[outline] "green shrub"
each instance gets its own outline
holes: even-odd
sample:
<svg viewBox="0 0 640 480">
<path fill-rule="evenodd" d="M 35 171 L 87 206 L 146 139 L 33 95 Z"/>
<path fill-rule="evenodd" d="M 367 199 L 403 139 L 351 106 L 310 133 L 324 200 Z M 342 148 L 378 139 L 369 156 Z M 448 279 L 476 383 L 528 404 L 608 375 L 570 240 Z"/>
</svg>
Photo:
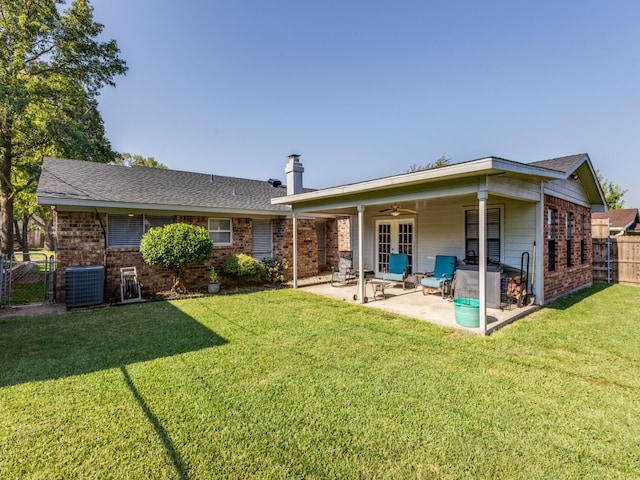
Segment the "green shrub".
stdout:
<svg viewBox="0 0 640 480">
<path fill-rule="evenodd" d="M 213 244 L 206 230 L 199 226 L 180 223 L 174 223 L 162 227 L 152 228 L 143 235 L 140 244 L 140 252 L 144 261 L 151 265 L 160 265 L 170 269 L 174 272 L 174 283 L 172 290 L 178 293 L 184 293 L 188 291 L 185 281 L 185 275 L 187 267 L 204 263 L 211 255 Z"/>
<path fill-rule="evenodd" d="M 288 269 L 288 262 L 286 258 L 282 259 L 278 259 L 269 257 L 267 258 L 263 258 L 261 262 L 264 268 L 265 272 L 266 281 L 269 283 L 282 283 L 284 280 L 284 271 Z"/>
<path fill-rule="evenodd" d="M 236 255 L 229 255 L 224 261 L 220 267 L 220 271 L 227 276 L 232 277 L 238 284 L 262 281 L 264 278 L 265 273 L 264 268 L 260 262 L 254 258 L 243 253 L 240 253 Z"/>
</svg>

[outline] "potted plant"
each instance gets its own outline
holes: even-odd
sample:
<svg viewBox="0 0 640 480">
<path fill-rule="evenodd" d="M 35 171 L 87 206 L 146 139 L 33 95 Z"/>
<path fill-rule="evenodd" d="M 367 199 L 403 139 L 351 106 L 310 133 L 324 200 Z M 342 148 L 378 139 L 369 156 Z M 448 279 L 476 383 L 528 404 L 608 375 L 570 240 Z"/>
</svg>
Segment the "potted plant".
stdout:
<svg viewBox="0 0 640 480">
<path fill-rule="evenodd" d="M 209 293 L 211 294 L 218 293 L 220 289 L 220 284 L 218 281 L 218 277 L 217 272 L 216 272 L 214 267 L 212 267 L 210 271 L 209 277 L 208 292 Z"/>
</svg>

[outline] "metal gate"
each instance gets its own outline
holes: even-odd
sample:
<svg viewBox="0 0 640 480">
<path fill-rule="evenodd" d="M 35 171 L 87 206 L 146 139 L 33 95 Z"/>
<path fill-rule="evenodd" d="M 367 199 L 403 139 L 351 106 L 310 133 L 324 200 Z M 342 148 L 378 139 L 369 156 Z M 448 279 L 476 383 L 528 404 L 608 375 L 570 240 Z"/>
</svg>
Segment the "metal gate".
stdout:
<svg viewBox="0 0 640 480">
<path fill-rule="evenodd" d="M 54 281 L 55 259 L 42 253 L 16 253 L 9 259 L 5 256 L 0 257 L 0 303 L 14 308 L 41 305 L 48 301 L 52 303 L 54 298 Z"/>
</svg>

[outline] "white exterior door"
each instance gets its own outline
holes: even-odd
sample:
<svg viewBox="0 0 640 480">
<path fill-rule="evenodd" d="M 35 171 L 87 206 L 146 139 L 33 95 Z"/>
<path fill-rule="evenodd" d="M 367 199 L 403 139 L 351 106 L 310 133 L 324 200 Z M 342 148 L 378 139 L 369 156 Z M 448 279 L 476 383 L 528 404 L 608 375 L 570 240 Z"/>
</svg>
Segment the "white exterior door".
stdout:
<svg viewBox="0 0 640 480">
<path fill-rule="evenodd" d="M 408 259 L 409 273 L 412 273 L 413 258 L 415 250 L 414 245 L 414 219 L 410 218 L 408 219 L 388 219 L 376 221 L 375 268 L 376 276 L 380 276 L 387 271 L 390 253 L 404 253 L 408 254 Z"/>
</svg>

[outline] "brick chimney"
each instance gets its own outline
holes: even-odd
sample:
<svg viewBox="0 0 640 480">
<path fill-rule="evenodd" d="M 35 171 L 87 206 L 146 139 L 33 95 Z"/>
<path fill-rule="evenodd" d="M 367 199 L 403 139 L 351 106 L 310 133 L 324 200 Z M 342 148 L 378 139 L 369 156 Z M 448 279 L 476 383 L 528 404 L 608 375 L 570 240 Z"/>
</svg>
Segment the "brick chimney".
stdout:
<svg viewBox="0 0 640 480">
<path fill-rule="evenodd" d="M 299 160 L 300 155 L 292 154 L 288 156 L 289 160 L 285 169 L 286 179 L 287 195 L 297 194 L 303 192 L 303 175 L 304 169 Z"/>
</svg>

